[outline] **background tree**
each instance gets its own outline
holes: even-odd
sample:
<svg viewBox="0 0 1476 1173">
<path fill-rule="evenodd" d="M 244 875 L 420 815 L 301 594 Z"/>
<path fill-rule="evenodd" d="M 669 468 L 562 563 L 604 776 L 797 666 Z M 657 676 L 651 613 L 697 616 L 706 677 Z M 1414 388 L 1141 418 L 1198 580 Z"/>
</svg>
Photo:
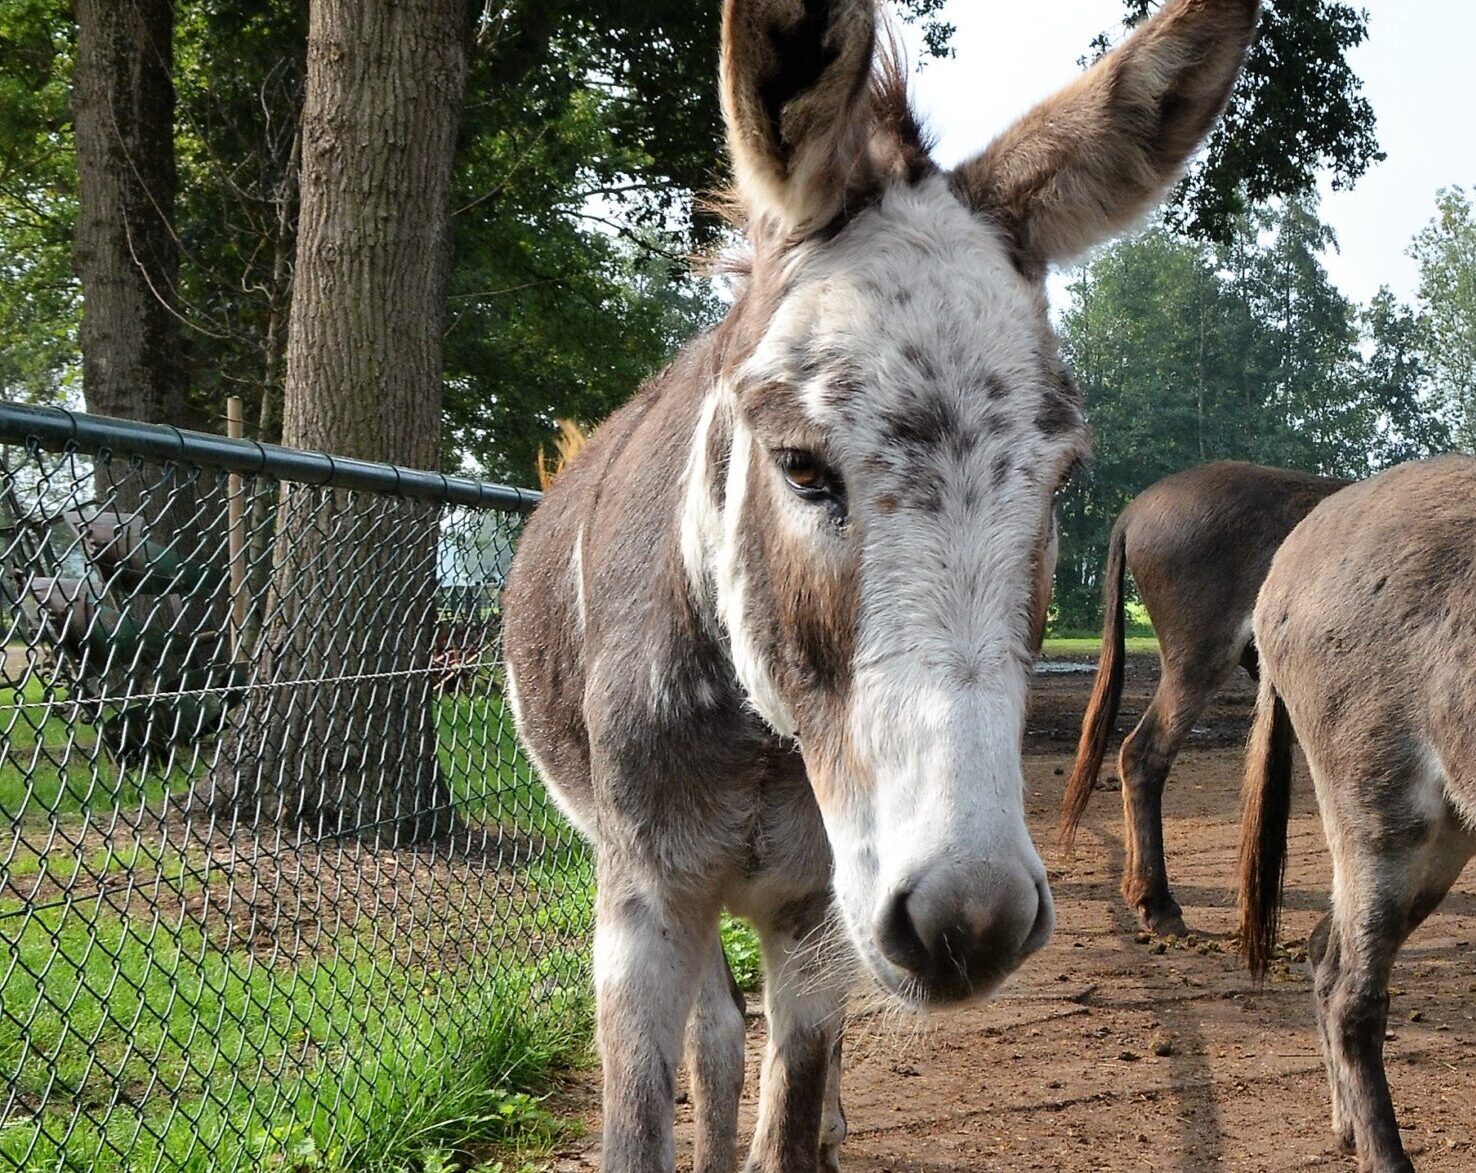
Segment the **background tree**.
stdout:
<svg viewBox="0 0 1476 1173">
<path fill-rule="evenodd" d="M 1456 433 L 1463 448 L 1476 449 L 1476 220 L 1469 197 L 1462 187 L 1452 187 L 1438 193 L 1436 217 L 1418 234 L 1410 249 L 1421 268 L 1420 295 L 1429 330 L 1430 359 L 1440 391 L 1455 421 Z"/>
<path fill-rule="evenodd" d="M 1449 450 L 1455 445 L 1452 430 L 1435 386 L 1428 356 L 1430 329 L 1424 314 L 1399 303 L 1389 287 L 1382 287 L 1362 315 L 1368 351 L 1366 366 L 1372 409 L 1378 414 L 1371 463 L 1379 469 Z"/>
<path fill-rule="evenodd" d="M 1329 281 L 1320 256 L 1335 243 L 1308 200 L 1297 200 L 1238 219 L 1229 242 L 1216 246 L 1185 237 L 1160 224 L 1103 252 L 1081 270 L 1062 321 L 1063 342 L 1087 401 L 1096 446 L 1092 465 L 1062 499 L 1062 542 L 1056 594 L 1059 627 L 1092 630 L 1099 621 L 1100 571 L 1111 526 L 1126 502 L 1153 482 L 1183 468 L 1215 459 L 1241 459 L 1351 477 L 1446 448 L 1450 436 L 1439 414 L 1431 409 L 1433 388 L 1421 351 L 1424 333 L 1419 318 L 1384 291 L 1366 312 L 1351 304 Z"/>
<path fill-rule="evenodd" d="M 290 445 L 431 469 L 440 463 L 442 349 L 451 266 L 450 187 L 466 70 L 467 10 L 463 0 L 312 0 L 301 152 L 301 205 L 287 353 L 282 437 Z M 400 842 L 436 832 L 450 803 L 438 770 L 429 665 L 435 609 L 437 509 L 426 504 L 362 501 L 307 485 L 286 485 L 279 508 L 270 619 L 260 645 L 260 674 L 276 685 L 257 729 L 242 730 L 253 776 L 234 780 L 229 797 L 271 817 L 304 820 L 319 834 L 359 829 Z"/>
<path fill-rule="evenodd" d="M 719 116 L 712 76 L 719 6 L 675 0 L 512 0 L 473 8 L 467 99 L 452 186 L 456 255 L 446 353 L 445 462 L 530 484 L 536 447 L 551 440 L 558 415 L 599 420 L 714 312 L 706 285 L 692 277 L 686 257 L 713 242 L 720 227 L 698 198 L 724 182 Z M 175 13 L 176 150 L 180 168 L 178 309 L 185 320 L 189 392 L 198 413 L 217 419 L 226 393 L 243 394 L 253 435 L 279 440 L 297 211 L 296 165 L 305 63 L 307 0 L 193 0 Z M 1242 180 L 1247 198 L 1293 189 L 1323 164 L 1351 182 L 1376 154 L 1370 116 L 1343 54 L 1366 33 L 1361 14 L 1326 0 L 1272 0 L 1249 81 L 1237 94 L 1228 131 L 1185 192 L 1188 221 L 1199 224 L 1200 190 L 1220 192 L 1219 207 L 1239 208 Z M 76 316 L 64 283 L 53 302 L 0 292 L 0 325 L 28 314 L 27 339 L 61 339 L 54 347 L 10 348 L 6 357 L 29 354 L 31 394 L 56 393 Z M 39 93 L 71 67 L 63 0 L 13 0 L 0 20 L 33 73 L 26 94 Z M 922 23 L 928 53 L 949 51 L 942 0 L 899 0 L 902 18 Z M 42 204 L 47 233 L 64 238 L 71 228 L 66 206 L 76 178 L 61 175 Z M 68 127 L 27 99 L 13 109 L 35 113 L 45 135 L 65 136 Z M 15 208 L 0 172 L 0 230 Z M 1145 0 L 1128 0 L 1130 17 L 1145 11 Z"/>
<path fill-rule="evenodd" d="M 0 135 L 0 397 L 36 401 L 58 399 L 78 377 L 77 324 L 80 314 L 80 293 L 71 263 L 71 246 L 76 217 L 74 149 L 68 108 L 76 32 L 64 0 L 11 0 L 0 11 Z"/>
<path fill-rule="evenodd" d="M 75 0 L 77 34 L 72 99 L 79 199 L 73 254 L 84 297 L 79 336 L 86 402 L 95 413 L 191 425 L 199 422 L 187 406 L 183 340 L 175 307 L 179 262 L 174 216 L 177 180 L 174 151 L 173 6 L 172 0 Z"/>
</svg>

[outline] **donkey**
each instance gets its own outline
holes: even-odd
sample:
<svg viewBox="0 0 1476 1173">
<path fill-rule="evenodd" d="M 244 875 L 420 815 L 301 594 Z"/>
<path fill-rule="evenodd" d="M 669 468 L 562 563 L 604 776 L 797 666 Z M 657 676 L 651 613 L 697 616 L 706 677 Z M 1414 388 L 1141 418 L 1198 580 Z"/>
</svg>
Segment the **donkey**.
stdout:
<svg viewBox="0 0 1476 1173">
<path fill-rule="evenodd" d="M 1405 465 L 1342 492 L 1315 509 L 1278 551 L 1255 608 L 1254 629 L 1263 662 L 1245 783 L 1240 869 L 1242 950 L 1253 971 L 1264 975 L 1275 943 L 1287 838 L 1293 730 L 1304 747 L 1333 861 L 1332 906 L 1309 940 L 1317 1021 L 1331 1088 L 1333 1129 L 1343 1151 L 1358 1154 L 1360 1170 L 1388 1173 L 1413 1168 L 1402 1147 L 1383 1064 L 1389 980 L 1395 955 L 1408 935 L 1437 907 L 1476 847 L 1476 458 L 1453 456 Z"/>
<path fill-rule="evenodd" d="M 1251 637 L 1251 617 L 1257 592 L 1278 547 L 1301 519 L 1327 497 L 1351 482 L 1240 462 L 1218 462 L 1175 473 L 1145 490 L 1124 509 L 1112 530 L 1104 576 L 1105 628 L 1094 689 L 1084 718 L 1074 770 L 1066 788 L 1061 826 L 1062 840 L 1072 842 L 1094 789 L 1120 707 L 1124 669 L 1124 571 L 1131 571 L 1160 643 L 1162 671 L 1159 685 L 1143 717 L 1122 744 L 1119 762 L 1127 847 L 1122 892 L 1144 928 L 1153 933 L 1183 935 L 1188 930 L 1168 884 L 1163 842 L 1162 793 L 1174 760 L 1207 705 L 1239 665 L 1257 676 L 1256 652 Z"/>
<path fill-rule="evenodd" d="M 1085 420 L 1046 311 L 1045 270 L 1120 229 L 1159 199 L 1218 116 L 1259 17 L 1256 0 L 1173 0 L 1083 77 L 951 173 L 932 163 L 897 66 L 878 63 L 874 0 L 725 0 L 721 65 L 722 106 L 751 258 L 731 313 L 609 419 L 554 483 L 524 533 L 504 599 L 509 696 L 529 754 L 570 818 L 597 845 L 595 980 L 604 1083 L 603 1167 L 643 1173 L 674 1168 L 673 1093 L 687 1029 L 697 1127 L 696 1170 L 733 1169 L 745 1028 L 717 936 L 723 906 L 752 920 L 762 941 L 770 1029 L 750 1169 L 795 1172 L 833 1164 L 844 1129 L 837 1092 L 839 1028 L 850 974 L 840 951 L 903 1003 L 924 1009 L 988 995 L 1050 936 L 1054 917 L 1045 871 L 1026 830 L 1020 750 L 1030 669 L 1043 627 L 1055 558 L 1054 495 L 1089 448 Z"/>
</svg>

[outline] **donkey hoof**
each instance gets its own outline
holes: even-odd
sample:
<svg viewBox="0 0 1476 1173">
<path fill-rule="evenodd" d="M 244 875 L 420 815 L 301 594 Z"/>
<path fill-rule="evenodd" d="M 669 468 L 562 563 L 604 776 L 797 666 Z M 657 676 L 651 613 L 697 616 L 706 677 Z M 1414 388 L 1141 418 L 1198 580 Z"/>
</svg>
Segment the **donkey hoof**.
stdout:
<svg viewBox="0 0 1476 1173">
<path fill-rule="evenodd" d="M 1416 1173 L 1414 1163 L 1405 1155 L 1401 1153 L 1398 1158 L 1382 1162 L 1359 1163 L 1360 1173 Z"/>
<path fill-rule="evenodd" d="M 839 1158 L 840 1148 L 839 1144 L 821 1144 L 820 1149 L 820 1168 L 823 1173 L 840 1173 L 841 1166 Z"/>
<path fill-rule="evenodd" d="M 1140 920 L 1146 930 L 1156 936 L 1165 937 L 1171 936 L 1184 937 L 1188 935 L 1189 930 L 1180 910 L 1176 908 L 1159 911 L 1140 910 Z"/>
</svg>

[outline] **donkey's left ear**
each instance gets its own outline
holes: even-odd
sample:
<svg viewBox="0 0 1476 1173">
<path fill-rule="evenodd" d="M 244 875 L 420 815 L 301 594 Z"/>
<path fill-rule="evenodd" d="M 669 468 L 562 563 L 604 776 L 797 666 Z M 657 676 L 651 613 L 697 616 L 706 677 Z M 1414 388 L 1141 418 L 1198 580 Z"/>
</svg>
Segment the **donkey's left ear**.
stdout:
<svg viewBox="0 0 1476 1173">
<path fill-rule="evenodd" d="M 725 0 L 723 14 L 721 88 L 728 140 L 740 196 L 750 214 L 773 217 L 786 233 L 799 234 L 829 222 L 841 209 L 857 168 L 865 164 L 869 116 L 869 89 L 876 25 L 875 0 Z"/>
<path fill-rule="evenodd" d="M 1215 122 L 1242 67 L 1259 15 L 1259 0 L 1168 0 L 1157 14 L 1071 86 L 1027 114 L 978 157 L 960 167 L 951 178 L 957 190 L 974 209 L 995 219 L 1013 235 L 1023 267 L 1034 276 L 1106 239 L 1143 214 L 1161 198 Z"/>
</svg>

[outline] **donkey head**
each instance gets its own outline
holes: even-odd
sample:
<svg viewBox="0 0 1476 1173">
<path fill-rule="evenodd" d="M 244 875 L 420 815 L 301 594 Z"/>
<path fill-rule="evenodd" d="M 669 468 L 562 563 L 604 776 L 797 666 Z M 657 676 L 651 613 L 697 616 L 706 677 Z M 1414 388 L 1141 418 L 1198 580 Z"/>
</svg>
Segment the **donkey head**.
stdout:
<svg viewBox="0 0 1476 1173">
<path fill-rule="evenodd" d="M 1049 937 L 1054 917 L 1044 869 L 1026 830 L 1020 757 L 1029 675 L 1043 626 L 1055 558 L 1053 497 L 1089 446 L 1082 410 L 1048 318 L 1044 271 L 1128 224 L 1159 198 L 1214 121 L 1240 68 L 1258 13 L 1256 0 L 1174 0 L 1069 89 L 1037 108 L 977 158 L 946 174 L 929 160 L 896 68 L 876 61 L 874 0 L 726 0 L 721 80 L 729 143 L 752 250 L 752 272 L 723 332 L 722 361 L 690 452 L 682 552 L 693 587 L 725 630 L 738 676 L 758 714 L 800 744 L 834 852 L 837 901 L 853 943 L 881 983 L 921 1004 L 985 994 Z"/>
</svg>

